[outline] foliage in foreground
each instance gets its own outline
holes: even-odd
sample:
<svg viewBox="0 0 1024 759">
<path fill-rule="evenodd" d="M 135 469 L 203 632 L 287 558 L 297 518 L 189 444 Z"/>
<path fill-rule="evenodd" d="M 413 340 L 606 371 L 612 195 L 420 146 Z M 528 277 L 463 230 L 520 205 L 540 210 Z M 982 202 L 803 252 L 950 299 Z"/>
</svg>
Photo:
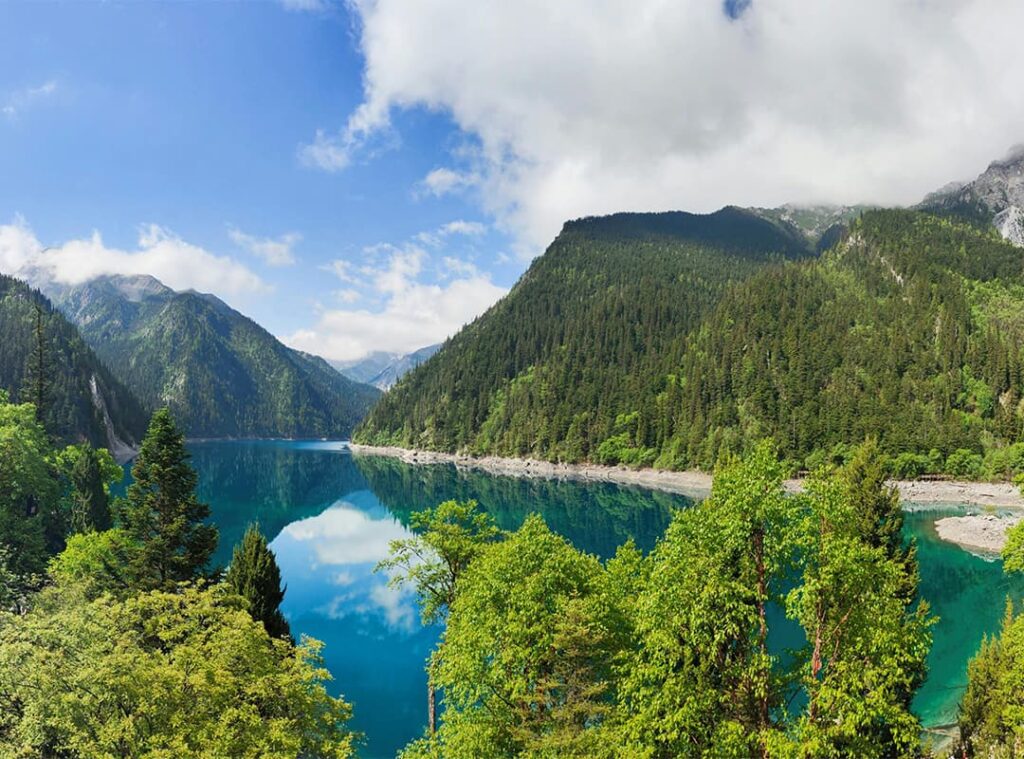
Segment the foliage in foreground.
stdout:
<svg viewBox="0 0 1024 759">
<path fill-rule="evenodd" d="M 458 580 L 442 642 L 432 658 L 432 680 L 445 696 L 441 727 L 406 749 L 407 757 L 692 757 L 915 757 L 919 753 L 920 725 L 909 704 L 924 675 L 931 621 L 926 604 L 917 601 L 917 570 L 913 554 L 896 538 L 902 518 L 894 492 L 885 488 L 870 447 L 843 471 L 819 474 L 803 497 L 786 497 L 782 488 L 783 469 L 770 446 L 762 445 L 748 460 L 724 467 L 716 476 L 711 499 L 697 507 L 678 512 L 663 539 L 646 558 L 629 543 L 606 563 L 577 550 L 534 515 L 503 541 L 484 544 Z M 783 656 L 769 648 L 768 637 L 799 626 L 806 642 L 793 656 Z"/>
<path fill-rule="evenodd" d="M 107 595 L 90 601 L 73 587 L 48 590 L 36 599 L 35 608 L 24 617 L 0 616 L 0 756 L 257 757 L 345 757 L 351 755 L 352 735 L 344 728 L 351 708 L 328 695 L 323 685 L 328 677 L 318 658 L 318 645 L 309 641 L 298 647 L 269 637 L 261 624 L 251 619 L 242 600 L 223 587 L 184 586 L 173 592 L 155 591 L 117 600 Z"/>
</svg>

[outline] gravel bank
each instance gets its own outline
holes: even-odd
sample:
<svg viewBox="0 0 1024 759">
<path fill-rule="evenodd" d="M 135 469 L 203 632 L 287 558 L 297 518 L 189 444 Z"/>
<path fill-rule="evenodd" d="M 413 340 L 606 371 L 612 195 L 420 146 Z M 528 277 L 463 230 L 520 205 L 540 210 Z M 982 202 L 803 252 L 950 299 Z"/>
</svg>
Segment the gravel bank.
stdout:
<svg viewBox="0 0 1024 759">
<path fill-rule="evenodd" d="M 480 457 L 389 447 L 379 447 L 350 444 L 350 449 L 356 454 L 394 457 L 411 464 L 452 464 L 460 468 L 475 469 L 498 475 L 604 482 L 638 486 L 695 497 L 707 496 L 711 487 L 711 474 L 694 471 L 683 472 L 603 466 L 590 464 L 582 465 L 560 464 L 537 460 L 494 457 Z M 957 482 L 952 481 L 901 481 L 896 483 L 903 501 L 921 504 L 966 504 L 1024 509 L 1024 501 L 1015 487 L 1008 483 Z M 799 492 L 802 488 L 801 480 L 788 480 L 785 485 L 790 492 Z"/>
<path fill-rule="evenodd" d="M 1006 542 L 1006 531 L 1021 520 L 1021 516 L 999 516 L 987 514 L 941 518 L 935 522 L 936 531 L 941 539 L 954 543 L 969 550 L 995 555 L 1000 553 Z"/>
</svg>

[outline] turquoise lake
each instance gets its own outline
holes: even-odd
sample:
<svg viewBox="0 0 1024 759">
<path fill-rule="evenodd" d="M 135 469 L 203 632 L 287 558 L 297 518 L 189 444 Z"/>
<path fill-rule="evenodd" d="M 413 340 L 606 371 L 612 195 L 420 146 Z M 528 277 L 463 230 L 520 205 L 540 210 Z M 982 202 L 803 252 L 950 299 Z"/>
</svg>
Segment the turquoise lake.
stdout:
<svg viewBox="0 0 1024 759">
<path fill-rule="evenodd" d="M 541 513 L 550 527 L 582 549 L 605 558 L 630 537 L 648 551 L 668 524 L 672 510 L 693 503 L 686 497 L 616 485 L 499 477 L 457 470 L 452 466 L 411 466 L 392 459 L 351 455 L 341 442 L 244 441 L 190 443 L 201 498 L 209 503 L 222 537 L 216 561 L 224 565 L 249 522 L 257 521 L 273 543 L 287 588 L 283 609 L 296 636 L 305 634 L 325 642 L 324 660 L 334 679 L 330 688 L 354 705 L 352 727 L 366 736 L 359 756 L 369 759 L 389 757 L 422 732 L 426 716 L 424 661 L 437 640 L 439 629 L 421 627 L 413 594 L 387 588 L 387 578 L 373 572 L 374 565 L 386 555 L 389 541 L 407 535 L 408 514 L 447 499 L 476 499 L 504 529 L 515 529 L 530 512 Z M 958 506 L 908 511 L 906 529 L 917 540 L 923 593 L 940 619 L 935 628 L 929 678 L 914 703 L 926 726 L 953 723 L 968 661 L 985 634 L 998 630 L 1008 593 L 1018 600 L 1024 595 L 1024 582 L 1009 583 L 1002 574 L 1000 562 L 984 560 L 936 538 L 933 520 Z"/>
</svg>

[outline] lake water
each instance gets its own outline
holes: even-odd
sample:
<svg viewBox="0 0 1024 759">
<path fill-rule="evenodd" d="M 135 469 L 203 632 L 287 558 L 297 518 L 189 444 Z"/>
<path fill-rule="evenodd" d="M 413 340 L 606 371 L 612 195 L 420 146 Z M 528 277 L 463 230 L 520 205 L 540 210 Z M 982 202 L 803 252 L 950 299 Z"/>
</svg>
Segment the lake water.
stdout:
<svg viewBox="0 0 1024 759">
<path fill-rule="evenodd" d="M 515 529 L 530 512 L 540 512 L 550 527 L 584 550 L 606 558 L 628 537 L 648 551 L 668 524 L 672 510 L 692 503 L 686 497 L 607 484 L 522 479 L 456 471 L 452 466 L 411 466 L 392 459 L 351 456 L 341 443 L 266 441 L 192 443 L 190 448 L 200 480 L 199 495 L 210 504 L 222 538 L 216 561 L 226 563 L 249 522 L 257 520 L 272 542 L 287 588 L 283 609 L 296 636 L 306 634 L 325 642 L 324 661 L 335 679 L 330 687 L 354 705 L 353 727 L 367 736 L 359 756 L 369 759 L 388 757 L 422 732 L 426 714 L 424 662 L 437 639 L 438 629 L 421 627 L 413 595 L 387 587 L 387 578 L 373 572 L 374 565 L 386 555 L 389 541 L 405 536 L 409 514 L 447 499 L 476 499 L 504 529 Z M 914 705 L 927 726 L 953 723 L 968 661 L 985 634 L 998 630 L 1008 592 L 1020 599 L 1024 584 L 1006 582 L 998 562 L 987 561 L 937 539 L 932 525 L 938 513 L 950 513 L 948 508 L 910 511 L 906 530 L 918 540 L 922 593 L 940 619 L 935 629 L 929 676 Z"/>
</svg>

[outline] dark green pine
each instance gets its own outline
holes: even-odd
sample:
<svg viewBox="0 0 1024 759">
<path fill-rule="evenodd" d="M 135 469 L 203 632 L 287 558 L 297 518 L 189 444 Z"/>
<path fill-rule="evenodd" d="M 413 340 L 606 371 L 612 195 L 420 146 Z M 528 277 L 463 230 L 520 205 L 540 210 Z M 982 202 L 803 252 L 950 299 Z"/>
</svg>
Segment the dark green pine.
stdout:
<svg viewBox="0 0 1024 759">
<path fill-rule="evenodd" d="M 225 577 L 227 583 L 248 602 L 250 613 L 254 620 L 262 622 L 266 630 L 272 637 L 290 639 L 290 628 L 279 608 L 286 592 L 281 583 L 281 574 L 274 554 L 269 547 L 267 541 L 256 524 L 250 524 L 241 542 L 235 546 L 231 562 Z"/>
</svg>

